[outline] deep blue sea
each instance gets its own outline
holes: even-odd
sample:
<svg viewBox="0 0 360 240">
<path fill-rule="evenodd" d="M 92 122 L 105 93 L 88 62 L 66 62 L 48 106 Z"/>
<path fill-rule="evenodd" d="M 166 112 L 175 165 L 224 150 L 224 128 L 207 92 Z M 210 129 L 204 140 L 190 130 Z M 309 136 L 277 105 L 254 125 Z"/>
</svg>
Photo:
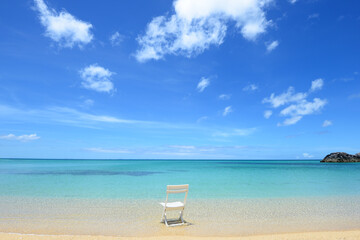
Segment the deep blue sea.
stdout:
<svg viewBox="0 0 360 240">
<path fill-rule="evenodd" d="M 292 197 L 360 195 L 360 164 L 355 163 L 337 164 L 320 163 L 319 160 L 304 161 L 244 160 L 86 160 L 0 159 L 0 196 L 67 198 L 105 198 L 128 199 L 160 199 L 164 197 L 166 185 L 171 184 L 190 184 L 189 197 L 196 199 L 221 198 L 275 198 Z"/>
</svg>

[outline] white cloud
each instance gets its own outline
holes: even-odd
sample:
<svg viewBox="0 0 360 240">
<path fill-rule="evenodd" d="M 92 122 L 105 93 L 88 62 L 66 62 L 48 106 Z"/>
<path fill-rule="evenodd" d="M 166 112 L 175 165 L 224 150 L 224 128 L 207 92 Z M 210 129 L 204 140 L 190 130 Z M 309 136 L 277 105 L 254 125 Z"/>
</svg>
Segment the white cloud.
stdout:
<svg viewBox="0 0 360 240">
<path fill-rule="evenodd" d="M 198 147 L 190 145 L 169 145 L 171 146 L 167 146 L 159 148 L 154 149 L 150 151 L 148 151 L 144 152 L 148 155 L 148 154 L 155 155 L 159 155 L 180 156 L 204 156 L 204 153 L 215 151 L 215 149 L 214 148 L 202 147 Z"/>
<path fill-rule="evenodd" d="M 265 103 L 269 103 L 273 106 L 272 107 L 276 108 L 291 102 L 297 102 L 302 100 L 306 98 L 307 97 L 307 93 L 295 93 L 295 91 L 293 87 L 289 87 L 288 90 L 280 95 L 277 96 L 273 93 L 271 94 L 269 98 L 265 98 L 262 102 Z"/>
<path fill-rule="evenodd" d="M 90 99 L 86 99 L 85 101 L 84 99 L 83 106 L 88 107 L 90 107 L 94 105 L 94 100 Z"/>
<path fill-rule="evenodd" d="M 212 45 L 221 45 L 226 35 L 226 31 L 229 24 L 233 23 L 245 39 L 250 40 L 254 40 L 261 34 L 265 32 L 270 22 L 265 18 L 265 8 L 274 0 L 248 0 L 244 1 L 234 0 L 176 0 L 173 2 L 174 14 L 169 16 L 161 16 L 153 18 L 147 27 L 146 32 L 143 36 L 139 36 L 137 40 L 141 48 L 135 54 L 138 61 L 143 62 L 152 59 L 162 59 L 166 54 L 183 55 L 190 57 L 201 53 Z"/>
<path fill-rule="evenodd" d="M 298 0 L 290 0 L 288 1 L 292 4 L 295 4 Z"/>
<path fill-rule="evenodd" d="M 43 109 L 21 109 L 0 104 L 0 118 L 8 121 L 29 123 L 46 124 L 57 126 L 61 125 L 81 128 L 106 129 L 113 131 L 130 127 L 140 129 L 149 129 L 172 135 L 172 130 L 175 130 L 176 134 L 180 129 L 185 132 L 201 132 L 207 135 L 224 137 L 231 136 L 243 136 L 252 134 L 257 128 L 233 129 L 224 128 L 220 129 L 209 127 L 199 126 L 199 124 L 188 124 L 179 122 L 177 123 L 162 122 L 146 120 L 140 120 L 126 119 L 104 114 L 92 113 L 87 112 L 65 107 L 50 107 Z"/>
<path fill-rule="evenodd" d="M 266 44 L 266 46 L 267 52 L 271 52 L 272 51 L 276 48 L 278 47 L 279 43 L 278 41 L 273 41 L 273 42 Z"/>
<path fill-rule="evenodd" d="M 114 86 L 111 80 L 110 79 L 113 74 L 115 74 L 110 71 L 96 64 L 93 64 L 81 70 L 80 71 L 80 75 L 83 80 L 82 83 L 83 87 L 94 90 L 100 92 L 108 92 L 108 93 L 114 90 Z"/>
<path fill-rule="evenodd" d="M 60 45 L 60 46 L 72 48 L 76 44 L 81 47 L 83 45 L 90 43 L 93 38 L 93 36 L 90 30 L 92 28 L 92 24 L 77 19 L 73 16 L 64 10 L 58 13 L 53 9 L 49 8 L 44 2 L 43 0 L 34 0 L 36 9 L 39 13 L 40 20 L 46 31 L 45 35 L 49 37 Z"/>
<path fill-rule="evenodd" d="M 308 154 L 310 153 L 303 153 L 303 157 L 306 158 L 312 158 L 315 156 Z"/>
<path fill-rule="evenodd" d="M 197 86 L 197 88 L 199 92 L 203 92 L 205 88 L 209 86 L 210 82 L 210 80 L 208 78 L 202 77 Z"/>
<path fill-rule="evenodd" d="M 247 152 L 251 149 L 263 149 L 262 147 L 254 146 L 229 145 L 223 146 L 224 145 L 216 146 L 196 146 L 178 145 L 178 147 L 172 146 L 164 146 L 158 147 L 144 148 L 140 150 L 145 156 L 152 155 L 158 155 L 157 158 L 182 158 L 186 157 L 188 159 L 192 159 L 196 158 L 201 159 L 235 159 L 234 154 L 239 153 L 243 153 Z"/>
<path fill-rule="evenodd" d="M 183 155 L 192 154 L 196 155 L 208 152 L 212 152 L 216 150 L 216 148 L 210 147 L 199 147 L 191 145 L 171 145 L 166 148 L 164 153 L 166 154 L 175 155 Z M 156 153 L 159 154 L 159 152 Z"/>
<path fill-rule="evenodd" d="M 221 94 L 221 96 L 220 94 L 218 98 L 221 100 L 228 100 L 232 97 L 231 96 L 230 94 Z"/>
<path fill-rule="evenodd" d="M 236 136 L 247 136 L 252 134 L 258 129 L 254 128 L 245 128 L 241 129 L 233 129 L 230 131 L 223 131 L 219 132 L 219 131 L 214 133 L 213 136 L 227 137 Z"/>
<path fill-rule="evenodd" d="M 196 148 L 195 146 L 189 145 L 171 145 L 168 147 L 173 148 L 185 150 L 192 150 Z"/>
<path fill-rule="evenodd" d="M 18 136 L 17 136 L 13 134 L 10 134 L 6 135 L 0 136 L 0 139 L 12 140 L 16 140 L 25 142 L 27 141 L 36 140 L 40 138 L 41 137 L 37 136 L 37 134 L 22 135 Z"/>
<path fill-rule="evenodd" d="M 152 151 L 148 152 L 145 154 L 157 155 L 161 155 L 178 156 L 191 156 L 198 155 L 198 153 L 194 152 L 172 152 L 158 151 L 160 152 Z"/>
<path fill-rule="evenodd" d="M 99 115 L 91 114 L 75 110 L 75 109 L 63 107 L 53 107 L 49 109 L 50 114 L 52 112 L 58 114 L 62 116 L 63 117 L 59 119 L 72 119 L 72 121 L 96 122 L 111 123 L 137 124 L 144 123 L 144 124 L 149 123 L 147 124 L 155 123 L 153 122 L 139 121 L 137 120 L 123 119 L 111 116 L 103 115 Z"/>
<path fill-rule="evenodd" d="M 279 113 L 283 116 L 290 116 L 290 118 L 285 119 L 283 125 L 291 125 L 296 123 L 300 120 L 301 120 L 303 116 L 312 114 L 319 111 L 321 109 L 326 105 L 327 101 L 318 98 L 314 98 L 312 102 L 308 102 L 307 100 L 303 100 L 295 104 L 293 104 L 287 107 Z"/>
<path fill-rule="evenodd" d="M 266 110 L 264 113 L 264 118 L 269 119 L 273 112 L 270 110 Z"/>
<path fill-rule="evenodd" d="M 324 84 L 324 83 L 323 79 L 319 78 L 317 79 L 313 81 L 312 80 L 312 84 L 311 87 L 310 92 L 313 92 L 317 90 L 321 90 Z"/>
<path fill-rule="evenodd" d="M 208 119 L 208 117 L 207 116 L 204 116 L 200 117 L 198 120 L 197 118 L 197 123 L 203 122 L 204 121 Z"/>
<path fill-rule="evenodd" d="M 137 127 L 150 128 L 161 128 L 165 129 L 172 128 L 177 128 L 181 127 L 185 129 L 191 128 L 192 126 L 167 123 L 165 122 L 161 122 L 142 120 L 126 119 L 115 116 L 94 113 L 90 113 L 72 108 L 55 106 L 42 109 L 22 109 L 0 104 L 0 118 L 9 120 L 10 121 L 21 121 L 41 123 L 58 125 L 61 124 L 84 128 L 98 128 L 111 127 L 117 124 L 127 124 L 136 125 Z"/>
<path fill-rule="evenodd" d="M 287 116 L 308 115 L 313 113 L 313 112 L 317 111 L 323 107 L 326 103 L 326 100 L 323 100 L 318 98 L 314 98 L 313 101 L 314 102 L 308 102 L 307 100 L 303 100 L 295 104 L 293 104 L 283 109 L 280 113 L 281 115 L 286 116 Z"/>
<path fill-rule="evenodd" d="M 317 13 L 315 13 L 310 15 L 309 14 L 308 19 L 312 19 L 319 18 L 319 14 Z"/>
<path fill-rule="evenodd" d="M 303 118 L 303 116 L 312 114 L 317 112 L 321 110 L 327 103 L 326 99 L 314 98 L 312 102 L 306 99 L 310 93 L 322 88 L 323 84 L 323 79 L 317 79 L 312 82 L 311 87 L 307 93 L 295 93 L 294 87 L 289 87 L 286 92 L 276 96 L 273 92 L 269 98 L 264 98 L 262 102 L 271 104 L 273 108 L 277 108 L 284 105 L 289 104 L 290 105 L 281 110 L 280 113 L 281 116 L 287 117 L 283 123 L 279 123 L 278 126 L 284 126 L 291 125 L 295 124 Z"/>
<path fill-rule="evenodd" d="M 225 108 L 222 115 L 225 116 L 226 116 L 230 113 L 233 112 L 232 107 L 230 106 L 229 106 L 225 107 Z"/>
<path fill-rule="evenodd" d="M 293 87 L 289 87 L 287 91 L 277 96 L 273 93 L 271 94 L 269 98 L 265 98 L 262 102 L 265 103 L 269 103 L 275 108 L 279 107 L 288 103 L 301 101 L 307 98 L 308 94 L 308 92 L 304 93 L 295 93 L 295 89 Z M 309 88 L 309 93 L 318 90 L 322 89 L 323 85 L 324 84 L 323 79 L 320 78 L 313 81 L 312 82 L 310 90 Z"/>
<path fill-rule="evenodd" d="M 85 148 L 85 150 L 93 152 L 104 153 L 132 153 L 131 151 L 124 149 L 112 149 L 96 148 Z"/>
<path fill-rule="evenodd" d="M 258 86 L 254 84 L 251 84 L 243 88 L 243 91 L 254 91 L 258 89 Z"/>
<path fill-rule="evenodd" d="M 113 46 L 117 46 L 121 44 L 121 43 L 124 39 L 124 37 L 118 32 L 116 32 L 112 35 L 111 35 L 109 39 L 111 43 Z"/>
<path fill-rule="evenodd" d="M 353 94 L 348 97 L 348 99 L 355 99 L 360 98 L 360 93 L 356 94 Z"/>
<path fill-rule="evenodd" d="M 295 116 L 285 119 L 283 123 L 279 123 L 276 125 L 281 126 L 286 126 L 295 124 L 302 119 L 302 116 Z"/>
<path fill-rule="evenodd" d="M 332 125 L 332 121 L 328 120 L 325 120 L 322 125 L 323 127 L 327 127 Z"/>
</svg>

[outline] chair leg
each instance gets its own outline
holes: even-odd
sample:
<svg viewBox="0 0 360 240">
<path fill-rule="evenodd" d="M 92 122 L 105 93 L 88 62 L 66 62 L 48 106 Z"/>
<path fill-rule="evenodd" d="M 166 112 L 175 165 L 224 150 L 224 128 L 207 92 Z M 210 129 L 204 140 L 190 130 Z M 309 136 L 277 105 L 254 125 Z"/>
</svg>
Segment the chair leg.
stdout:
<svg viewBox="0 0 360 240">
<path fill-rule="evenodd" d="M 161 223 L 165 222 L 164 221 L 165 213 L 165 209 L 164 209 L 161 219 Z"/>
<path fill-rule="evenodd" d="M 180 218 L 179 218 L 182 222 L 182 224 L 184 224 L 183 215 L 183 209 L 180 213 Z"/>
<path fill-rule="evenodd" d="M 166 226 L 169 227 L 167 220 L 166 213 L 165 211 L 164 216 L 164 221 Z"/>
</svg>

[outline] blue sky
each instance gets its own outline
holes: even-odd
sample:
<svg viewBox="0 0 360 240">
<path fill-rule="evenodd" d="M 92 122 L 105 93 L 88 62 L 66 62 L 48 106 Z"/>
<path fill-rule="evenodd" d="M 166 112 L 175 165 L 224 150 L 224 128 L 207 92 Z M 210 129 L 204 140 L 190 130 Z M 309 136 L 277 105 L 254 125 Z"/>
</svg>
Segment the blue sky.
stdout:
<svg viewBox="0 0 360 240">
<path fill-rule="evenodd" d="M 313 0 L 238 0 L 112 1 L 84 1 L 56 0 L 14 1 L 4 0 L 0 6 L 0 157 L 67 158 L 226 159 L 318 159 L 333 151 L 360 152 L 359 136 L 360 98 L 360 3 L 354 0 L 345 1 Z"/>
</svg>

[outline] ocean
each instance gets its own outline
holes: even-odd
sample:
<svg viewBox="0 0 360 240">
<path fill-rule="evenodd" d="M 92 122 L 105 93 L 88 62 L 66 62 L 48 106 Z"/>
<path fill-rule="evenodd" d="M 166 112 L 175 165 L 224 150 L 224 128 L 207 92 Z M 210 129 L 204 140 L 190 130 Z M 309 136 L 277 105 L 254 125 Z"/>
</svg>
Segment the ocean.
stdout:
<svg viewBox="0 0 360 240">
<path fill-rule="evenodd" d="M 189 184 L 189 199 L 233 199 L 256 198 L 286 198 L 303 197 L 356 196 L 360 195 L 360 164 L 355 163 L 337 164 L 330 164 L 322 163 L 318 160 L 219 160 L 116 160 L 28 159 L 0 159 L 0 197 L 70 198 L 87 199 L 164 199 L 166 185 Z"/>
</svg>

